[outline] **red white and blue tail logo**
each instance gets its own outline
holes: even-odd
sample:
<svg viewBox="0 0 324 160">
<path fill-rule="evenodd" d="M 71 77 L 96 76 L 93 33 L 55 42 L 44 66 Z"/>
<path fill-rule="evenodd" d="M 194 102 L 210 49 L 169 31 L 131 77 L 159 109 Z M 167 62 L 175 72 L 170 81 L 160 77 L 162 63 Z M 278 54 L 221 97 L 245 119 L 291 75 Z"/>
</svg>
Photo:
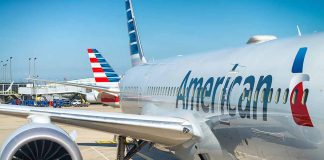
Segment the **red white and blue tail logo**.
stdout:
<svg viewBox="0 0 324 160">
<path fill-rule="evenodd" d="M 118 75 L 108 63 L 102 55 L 95 49 L 88 49 L 88 53 L 90 60 L 91 65 L 95 80 L 98 86 L 99 85 L 104 85 L 105 83 L 112 82 L 119 82 L 120 78 Z"/>
</svg>

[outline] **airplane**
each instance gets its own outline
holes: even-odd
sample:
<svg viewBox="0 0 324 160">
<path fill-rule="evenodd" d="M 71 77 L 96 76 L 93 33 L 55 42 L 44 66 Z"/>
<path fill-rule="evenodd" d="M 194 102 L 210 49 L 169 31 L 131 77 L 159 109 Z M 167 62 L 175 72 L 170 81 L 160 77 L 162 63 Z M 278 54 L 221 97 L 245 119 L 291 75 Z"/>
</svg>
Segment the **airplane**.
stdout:
<svg viewBox="0 0 324 160">
<path fill-rule="evenodd" d="M 96 84 L 96 86 L 92 91 L 92 92 L 86 94 L 87 101 L 90 102 L 97 102 L 111 106 L 118 107 L 119 105 L 119 98 L 118 94 L 108 94 L 100 90 L 95 90 L 97 86 L 103 87 L 107 87 L 111 89 L 109 90 L 114 90 L 119 93 L 118 85 L 120 78 L 118 75 L 109 64 L 103 56 L 99 53 L 97 49 L 90 49 L 89 47 L 88 51 L 89 59 L 91 64 L 92 70 Z M 71 83 L 70 85 L 83 87 L 85 86 L 79 86 L 81 85 Z M 64 83 L 67 84 L 69 83 Z"/>
<path fill-rule="evenodd" d="M 39 79 L 29 79 L 31 80 L 44 82 L 48 83 L 52 83 L 71 86 L 79 87 L 88 89 L 93 90 L 90 92 L 85 94 L 86 96 L 86 100 L 91 103 L 100 103 L 114 107 L 119 107 L 119 95 L 118 97 L 119 88 L 118 84 L 120 80 L 121 79 L 104 57 L 99 53 L 97 49 L 88 48 L 88 54 L 91 65 L 91 67 L 94 77 L 95 85 L 84 82 L 70 81 L 66 81 L 62 82 L 54 81 Z M 109 93 L 104 92 L 105 89 L 109 89 Z M 111 93 L 111 92 L 115 92 L 116 93 Z"/>
<path fill-rule="evenodd" d="M 152 63 L 146 61 L 144 55 L 138 35 L 133 8 L 131 0 L 125 0 L 132 68 L 127 71 L 120 81 L 119 85 L 120 102 L 122 113 L 106 113 L 45 108 L 39 108 L 5 105 L 0 105 L 0 113 L 16 116 L 28 116 L 29 123 L 18 130 L 10 136 L 3 146 L 0 159 L 5 160 L 16 158 L 25 159 L 37 155 L 41 155 L 43 159 L 48 158 L 46 152 L 55 153 L 52 157 L 63 159 L 82 159 L 79 149 L 67 133 L 51 122 L 57 122 L 105 131 L 118 135 L 117 160 L 128 160 L 146 144 L 156 144 L 163 145 L 171 151 L 180 159 L 190 160 L 195 159 L 205 160 L 228 159 L 322 159 L 324 146 L 323 140 L 324 134 L 322 99 L 324 95 L 323 86 L 323 74 L 324 66 L 322 60 L 324 47 L 320 42 L 324 42 L 324 33 L 319 33 L 306 36 L 273 40 L 260 43 L 254 43 L 233 49 L 226 49 L 215 52 L 172 58 Z M 136 144 L 125 153 L 125 137 L 133 138 Z M 59 148 L 61 152 L 54 152 Z M 104 88 L 107 93 L 111 92 Z"/>
</svg>

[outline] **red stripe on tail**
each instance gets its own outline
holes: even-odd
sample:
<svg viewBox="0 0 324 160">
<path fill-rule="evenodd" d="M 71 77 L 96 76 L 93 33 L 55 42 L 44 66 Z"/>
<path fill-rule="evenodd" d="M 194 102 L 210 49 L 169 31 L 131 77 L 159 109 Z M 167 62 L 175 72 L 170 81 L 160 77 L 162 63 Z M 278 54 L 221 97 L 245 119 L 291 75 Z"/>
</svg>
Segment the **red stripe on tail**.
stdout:
<svg viewBox="0 0 324 160">
<path fill-rule="evenodd" d="M 108 78 L 106 77 L 95 77 L 95 81 L 98 82 L 109 82 Z"/>
<path fill-rule="evenodd" d="M 93 50 L 92 49 L 88 49 L 88 53 L 93 53 Z"/>
<path fill-rule="evenodd" d="M 90 58 L 90 62 L 93 63 L 98 63 L 98 59 L 96 58 Z"/>
<path fill-rule="evenodd" d="M 103 72 L 105 71 L 101 68 L 92 68 L 92 71 L 95 72 Z"/>
</svg>

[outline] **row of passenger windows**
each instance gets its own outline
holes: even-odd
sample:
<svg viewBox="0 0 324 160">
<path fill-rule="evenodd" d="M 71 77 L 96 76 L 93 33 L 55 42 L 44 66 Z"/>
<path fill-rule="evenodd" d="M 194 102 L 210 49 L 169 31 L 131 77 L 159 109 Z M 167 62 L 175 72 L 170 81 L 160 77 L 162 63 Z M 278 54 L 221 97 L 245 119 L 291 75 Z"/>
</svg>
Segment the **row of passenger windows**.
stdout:
<svg viewBox="0 0 324 160">
<path fill-rule="evenodd" d="M 179 92 L 179 87 L 153 87 L 149 86 L 151 87 L 147 87 L 146 94 L 149 95 L 172 96 L 177 96 L 178 90 Z M 292 103 L 295 104 L 297 100 L 297 97 L 301 95 L 298 95 L 303 93 L 301 102 L 304 106 L 306 104 L 309 91 L 310 90 L 306 89 L 302 92 L 301 93 L 296 89 L 295 89 L 292 96 Z M 261 103 L 263 103 L 264 98 L 266 89 L 264 88 L 261 93 L 260 98 L 259 96 L 259 92 L 258 90 L 254 91 L 254 97 L 253 99 L 256 103 L 259 98 Z M 251 101 L 252 95 L 253 93 L 245 88 L 244 89 L 242 96 L 242 101 L 244 101 L 247 97 L 249 101 Z M 283 92 L 282 99 L 282 103 L 285 104 L 288 102 L 289 93 L 289 89 L 288 88 Z M 274 101 L 276 104 L 279 103 L 281 94 L 281 90 L 282 89 L 278 88 L 274 96 Z M 194 93 L 194 87 L 193 87 L 190 92 L 191 92 L 191 96 L 195 96 L 194 94 L 196 94 L 196 96 L 199 96 L 202 94 L 203 90 L 202 88 L 198 87 L 196 91 Z M 125 87 L 126 92 L 136 93 L 140 92 L 138 87 Z M 267 98 L 268 103 L 271 103 L 274 92 L 273 88 L 271 88 L 269 92 L 268 99 Z M 206 95 L 207 90 L 205 90 L 205 94 L 203 95 Z M 189 88 L 187 86 L 187 92 Z"/>
<path fill-rule="evenodd" d="M 299 95 L 299 94 L 303 94 L 301 96 L 302 96 L 301 102 L 304 106 L 306 104 L 308 96 L 309 90 L 307 89 L 300 93 L 299 92 L 297 89 L 295 89 L 292 96 L 292 104 L 295 104 L 297 101 L 297 97 L 301 95 Z M 284 103 L 285 105 L 288 101 L 289 94 L 289 90 L 287 87 L 284 92 L 282 98 L 283 105 Z M 251 93 L 253 92 L 247 92 L 247 90 L 245 87 L 242 97 L 242 101 L 244 101 L 247 96 L 248 98 L 248 100 L 251 101 L 252 94 Z M 274 97 L 274 101 L 276 104 L 279 103 L 280 100 L 281 90 L 279 87 L 276 92 Z M 271 103 L 273 95 L 273 90 L 271 87 L 269 94 L 267 98 L 268 103 Z M 264 98 L 266 89 L 264 88 L 261 93 L 260 100 L 261 103 L 263 103 Z M 257 101 L 257 97 L 258 97 L 259 92 L 257 89 L 254 94 L 254 101 Z M 247 94 L 249 95 L 246 95 Z"/>
<path fill-rule="evenodd" d="M 147 87 L 146 94 L 149 95 L 153 95 L 170 96 L 176 96 L 178 92 L 179 88 L 180 87 Z M 133 92 L 138 93 L 139 89 L 138 87 L 125 87 L 126 92 Z"/>
</svg>

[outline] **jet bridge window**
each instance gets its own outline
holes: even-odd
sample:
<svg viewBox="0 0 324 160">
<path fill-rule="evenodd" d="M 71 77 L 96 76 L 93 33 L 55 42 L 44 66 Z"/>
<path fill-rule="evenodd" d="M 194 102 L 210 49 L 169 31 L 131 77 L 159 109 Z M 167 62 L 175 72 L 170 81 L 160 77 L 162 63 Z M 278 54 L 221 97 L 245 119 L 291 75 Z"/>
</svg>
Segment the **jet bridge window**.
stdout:
<svg viewBox="0 0 324 160">
<path fill-rule="evenodd" d="M 282 89 L 278 88 L 276 93 L 275 100 L 276 105 L 278 103 L 280 98 L 281 90 Z"/>
<path fill-rule="evenodd" d="M 288 99 L 289 89 L 287 88 L 284 93 L 283 98 L 283 104 L 286 104 Z"/>
<path fill-rule="evenodd" d="M 302 99 L 302 104 L 305 105 L 307 101 L 309 90 L 307 89 L 305 89 L 304 92 Z"/>
</svg>

